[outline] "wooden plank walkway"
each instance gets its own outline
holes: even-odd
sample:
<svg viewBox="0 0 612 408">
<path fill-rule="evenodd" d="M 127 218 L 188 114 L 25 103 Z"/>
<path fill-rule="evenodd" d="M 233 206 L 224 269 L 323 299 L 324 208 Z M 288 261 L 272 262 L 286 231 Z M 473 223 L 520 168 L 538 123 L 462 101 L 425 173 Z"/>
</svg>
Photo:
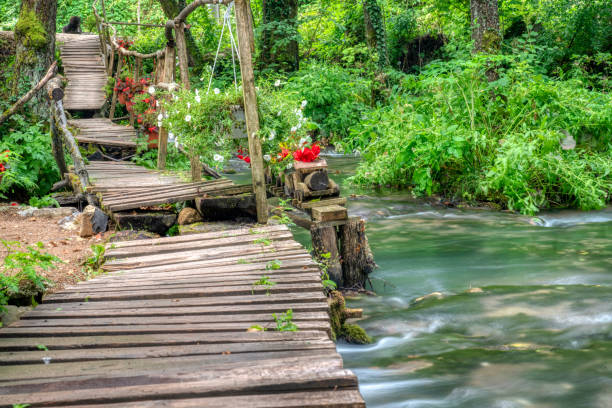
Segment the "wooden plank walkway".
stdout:
<svg viewBox="0 0 612 408">
<path fill-rule="evenodd" d="M 100 41 L 98 35 L 83 34 L 79 35 L 73 34 L 64 34 L 57 39 L 61 39 L 60 48 L 63 68 L 68 84 L 65 90 L 64 105 L 65 110 L 100 110 L 106 101 L 106 95 L 104 88 L 107 82 L 107 75 L 102 54 L 100 48 Z"/>
<path fill-rule="evenodd" d="M 68 124 L 78 129 L 76 136 L 76 140 L 81 143 L 87 143 L 100 145 L 133 148 L 137 147 L 137 133 L 134 127 L 127 125 L 126 126 L 113 123 L 110 119 L 104 118 L 94 118 L 92 119 L 80 119 L 68 121 Z"/>
<path fill-rule="evenodd" d="M 327 300 L 322 291 L 319 269 L 304 249 L 293 240 L 289 230 L 283 225 L 118 243 L 107 251 L 107 273 L 89 281 L 80 283 L 50 296 L 20 321 L 0 330 L 0 406 L 27 402 L 33 406 L 147 407 L 364 407 L 355 376 L 345 368 L 328 334 L 330 329 Z M 292 308 L 299 332 L 277 332 L 272 313 L 282 313 Z M 268 290 L 252 284 L 264 275 L 277 283 Z M 267 331 L 247 332 L 252 325 L 267 327 Z M 281 261 L 280 270 L 269 269 L 272 260 Z"/>
<path fill-rule="evenodd" d="M 101 194 L 104 209 L 114 212 L 139 208 L 145 206 L 153 206 L 191 200 L 217 190 L 234 186 L 232 181 L 224 178 L 216 180 L 192 183 L 183 181 L 178 176 L 149 169 L 130 163 L 124 162 L 92 161 L 86 168 L 89 174 L 92 185 L 90 192 Z"/>
</svg>

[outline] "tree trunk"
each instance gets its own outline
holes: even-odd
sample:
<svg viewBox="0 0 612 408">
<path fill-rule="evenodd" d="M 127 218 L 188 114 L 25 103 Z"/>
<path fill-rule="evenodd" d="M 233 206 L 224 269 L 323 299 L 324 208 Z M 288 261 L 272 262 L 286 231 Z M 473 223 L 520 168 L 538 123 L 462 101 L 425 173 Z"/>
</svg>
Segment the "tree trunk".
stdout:
<svg viewBox="0 0 612 408">
<path fill-rule="evenodd" d="M 16 53 L 14 77 L 12 87 L 12 96 L 17 96 L 34 87 L 43 77 L 55 58 L 55 41 L 57 0 L 22 0 L 19 18 L 15 28 Z M 46 117 L 49 113 L 49 105 L 44 93 L 39 93 L 29 103 L 32 112 L 39 116 Z"/>
<path fill-rule="evenodd" d="M 471 0 L 470 5 L 472 32 L 472 39 L 474 43 L 474 52 L 495 53 L 499 51 L 501 44 L 501 38 L 499 17 L 498 10 L 498 0 Z"/>
<path fill-rule="evenodd" d="M 189 29 L 186 28 L 184 32 L 191 65 L 198 66 L 203 63 L 203 57 Z M 184 0 L 159 0 L 159 2 L 165 15 L 169 19 L 174 19 L 186 5 Z"/>
<path fill-rule="evenodd" d="M 381 8 L 376 0 L 364 0 L 363 5 L 364 19 L 366 31 L 366 40 L 370 49 L 376 49 L 378 56 L 378 64 L 382 67 L 389 65 L 389 60 L 387 46 L 387 38 Z"/>
<path fill-rule="evenodd" d="M 299 48 L 297 40 L 297 24 L 298 0 L 263 0 L 262 6 L 263 22 L 261 49 L 261 62 L 263 66 L 270 67 L 277 70 L 294 71 L 299 69 Z M 286 42 L 289 37 L 288 45 Z"/>
</svg>

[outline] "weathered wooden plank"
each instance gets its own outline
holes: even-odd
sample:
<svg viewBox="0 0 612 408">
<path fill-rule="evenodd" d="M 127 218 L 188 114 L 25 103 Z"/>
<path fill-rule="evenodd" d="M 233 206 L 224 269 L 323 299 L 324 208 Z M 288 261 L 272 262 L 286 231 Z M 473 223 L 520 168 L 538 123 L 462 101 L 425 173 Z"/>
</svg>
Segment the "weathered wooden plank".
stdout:
<svg viewBox="0 0 612 408">
<path fill-rule="evenodd" d="M 86 403 L 131 402 L 156 398 L 171 398 L 175 399 L 227 395 L 242 395 L 250 393 L 317 390 L 356 389 L 357 381 L 350 371 L 333 367 L 338 365 L 337 361 L 329 362 L 325 360 L 304 358 L 289 358 L 285 361 L 279 360 L 260 361 L 257 366 L 237 366 L 226 364 L 230 368 L 202 371 L 196 373 L 170 373 L 155 376 L 155 372 L 131 377 L 121 376 L 106 378 L 102 375 L 88 378 L 41 383 L 35 383 L 26 388 L 38 390 L 40 392 L 23 392 L 25 387 L 17 385 L 0 388 L 8 404 L 18 403 L 73 405 L 77 403 Z M 127 360 L 140 362 L 149 360 Z"/>
<path fill-rule="evenodd" d="M 248 295 L 252 294 L 253 289 L 251 285 L 237 286 L 213 287 L 169 288 L 150 289 L 145 292 L 136 290 L 120 292 L 115 291 L 103 292 L 88 291 L 84 290 L 80 292 L 61 292 L 45 297 L 45 302 L 54 303 L 82 301 L 90 302 L 103 301 L 133 299 L 157 299 L 184 298 L 204 296 L 209 296 Z M 269 293 L 280 293 L 285 291 L 300 292 L 309 292 L 322 287 L 320 282 L 308 283 L 292 284 L 280 283 L 269 289 Z M 258 288 L 254 289 L 254 294 L 267 293 L 263 289 Z M 0 336 L 4 335 L 4 331 L 0 331 Z"/>
<path fill-rule="evenodd" d="M 0 365 L 41 364 L 43 357 L 52 363 L 75 362 L 103 360 L 111 359 L 115 360 L 120 359 L 158 358 L 169 357 L 227 354 L 300 350 L 335 350 L 335 345 L 330 339 L 316 339 L 305 341 L 287 341 L 215 344 L 196 344 L 173 346 L 134 347 L 121 347 L 105 349 L 26 351 L 14 351 L 3 353 Z"/>
<path fill-rule="evenodd" d="M 16 322 L 9 327 L 14 328 L 20 328 L 37 327 L 41 328 L 54 327 L 63 327 L 78 326 L 82 327 L 101 326 L 112 326 L 131 325 L 135 326 L 150 325 L 154 326 L 161 325 L 179 325 L 195 323 L 199 324 L 210 323 L 227 323 L 229 315 L 218 309 L 217 314 L 177 316 L 153 316 L 146 317 L 142 316 L 132 317 L 63 318 L 49 319 L 26 319 Z M 231 323 L 244 322 L 267 322 L 269 323 L 274 321 L 272 313 L 253 313 L 249 314 L 241 314 L 231 315 Z M 324 321 L 329 319 L 327 312 L 300 312 L 294 311 L 293 316 L 293 321 Z M 244 326 L 245 331 L 249 326 Z"/>
<path fill-rule="evenodd" d="M 312 210 L 312 216 L 315 221 L 323 222 L 332 221 L 343 220 L 348 218 L 347 208 L 336 205 L 327 205 L 329 206 L 313 207 Z"/>
<path fill-rule="evenodd" d="M 326 391 L 314 390 L 303 392 L 280 393 L 276 392 L 269 394 L 260 392 L 255 395 L 234 396 L 199 398 L 154 400 L 150 401 L 124 402 L 117 404 L 91 405 L 78 405 L 74 408 L 97 408 L 102 406 L 112 408 L 133 408 L 137 407 L 144 408 L 162 407 L 173 408 L 199 408 L 203 407 L 212 408 L 242 407 L 257 408 L 316 408 L 320 407 L 337 408 L 365 408 L 365 404 L 358 390 L 343 390 Z"/>
<path fill-rule="evenodd" d="M 47 337 L 43 339 L 36 337 L 0 338 L 0 348 L 3 352 L 14 351 L 38 351 L 41 345 L 51 350 L 88 349 L 130 347 L 145 347 L 202 344 L 267 342 L 286 341 L 303 341 L 327 339 L 328 335 L 321 331 L 308 331 L 304 330 L 297 332 L 281 332 L 273 331 L 257 332 L 203 333 L 185 333 L 180 336 L 173 334 L 139 334 L 106 336 Z"/>
</svg>

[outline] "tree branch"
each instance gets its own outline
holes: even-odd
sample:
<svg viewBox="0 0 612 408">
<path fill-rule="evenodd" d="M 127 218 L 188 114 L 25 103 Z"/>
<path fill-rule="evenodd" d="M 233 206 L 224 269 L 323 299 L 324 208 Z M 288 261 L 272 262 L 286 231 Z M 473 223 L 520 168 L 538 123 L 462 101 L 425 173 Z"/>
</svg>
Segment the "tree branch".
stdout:
<svg viewBox="0 0 612 408">
<path fill-rule="evenodd" d="M 58 62 L 54 61 L 48 70 L 46 74 L 36 86 L 29 91 L 21 98 L 9 109 L 0 116 L 0 124 L 14 114 L 25 104 L 41 89 L 42 89 L 49 80 L 54 77 L 57 69 L 57 63 Z"/>
</svg>

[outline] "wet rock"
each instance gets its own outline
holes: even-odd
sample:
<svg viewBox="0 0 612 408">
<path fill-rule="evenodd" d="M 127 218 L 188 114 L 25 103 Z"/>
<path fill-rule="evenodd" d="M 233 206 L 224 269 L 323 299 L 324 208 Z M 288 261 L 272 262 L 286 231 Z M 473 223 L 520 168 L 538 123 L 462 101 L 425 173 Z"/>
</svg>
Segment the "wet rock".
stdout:
<svg viewBox="0 0 612 408">
<path fill-rule="evenodd" d="M 0 313 L 0 321 L 3 326 L 7 326 L 19 320 L 26 313 L 34 309 L 30 306 L 22 306 L 6 305 L 4 311 Z"/>
<path fill-rule="evenodd" d="M 62 229 L 70 231 L 75 231 L 79 229 L 80 227 L 79 225 L 81 213 L 77 211 L 66 217 L 61 218 L 58 222 L 58 223 Z"/>
<path fill-rule="evenodd" d="M 177 221 L 177 214 L 169 212 L 163 212 L 143 212 L 115 213 L 113 216 L 116 223 L 119 229 L 145 231 L 152 232 L 164 236 L 168 231 Z"/>
<path fill-rule="evenodd" d="M 482 293 L 484 292 L 481 288 L 475 287 L 477 288 L 471 288 L 467 290 L 466 289 L 466 293 Z"/>
<path fill-rule="evenodd" d="M 79 235 L 84 238 L 92 236 L 101 232 L 105 232 L 108 227 L 108 221 L 109 217 L 103 212 L 98 208 L 88 204 L 79 218 L 80 222 L 80 228 Z"/>
<path fill-rule="evenodd" d="M 78 211 L 76 208 L 70 207 L 48 208 L 44 208 L 28 207 L 17 212 L 18 215 L 25 218 L 33 217 L 38 218 L 54 218 L 65 217 L 69 216 Z"/>
<path fill-rule="evenodd" d="M 146 231 L 122 230 L 124 231 L 119 231 L 113 234 L 109 240 L 110 243 L 116 242 L 151 239 L 159 238 L 162 237 L 158 234 Z"/>
<path fill-rule="evenodd" d="M 198 212 L 198 211 L 192 208 L 185 208 L 178 214 L 178 224 L 182 226 L 192 224 L 199 222 L 203 220 L 202 216 Z"/>
<path fill-rule="evenodd" d="M 434 292 L 429 294 L 415 299 L 414 302 L 415 303 L 419 303 L 426 300 L 435 299 L 440 299 L 444 298 L 444 295 L 440 292 Z"/>
</svg>

